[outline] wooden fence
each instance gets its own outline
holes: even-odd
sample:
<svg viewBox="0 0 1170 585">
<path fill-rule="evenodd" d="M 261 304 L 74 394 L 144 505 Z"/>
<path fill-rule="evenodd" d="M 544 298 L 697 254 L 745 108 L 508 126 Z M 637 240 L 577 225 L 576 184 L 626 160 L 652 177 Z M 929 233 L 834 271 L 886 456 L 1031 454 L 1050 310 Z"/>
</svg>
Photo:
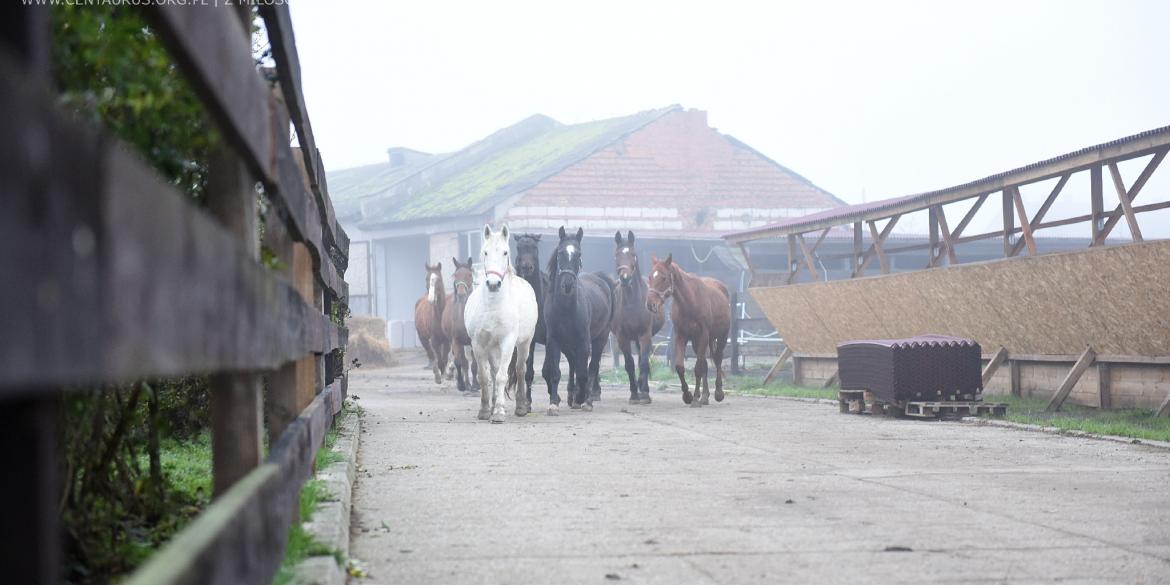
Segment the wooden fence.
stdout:
<svg viewBox="0 0 1170 585">
<path fill-rule="evenodd" d="M 347 333 L 337 316 L 345 313 L 348 238 L 336 221 L 300 85 L 299 66 L 287 5 L 259 8 L 273 49 L 276 84 L 264 80 L 251 55 L 251 9 L 165 6 L 143 7 L 144 15 L 206 107 L 223 140 L 209 163 L 208 210 L 195 207 L 118 140 L 58 112 L 48 70 L 48 11 L 12 3 L 0 9 L 0 205 L 0 319 L 5 335 L 0 344 L 0 446 L 9 456 L 7 477 L 0 484 L 0 495 L 10 509 L 0 521 L 0 561 L 6 583 L 56 583 L 61 576 L 59 437 L 62 393 L 153 378 L 209 373 L 215 502 L 131 578 L 132 583 L 268 583 L 279 568 L 291 524 L 296 520 L 299 488 L 312 472 L 312 460 L 347 391 L 342 359 Z M 264 231 L 265 244 L 286 266 L 274 272 L 259 263 L 257 183 L 272 206 Z M 269 420 L 270 449 L 265 457 L 262 438 L 264 416 Z M 290 148 L 290 122 L 300 147 Z M 268 377 L 268 401 L 264 403 L 261 382 Z"/>
</svg>

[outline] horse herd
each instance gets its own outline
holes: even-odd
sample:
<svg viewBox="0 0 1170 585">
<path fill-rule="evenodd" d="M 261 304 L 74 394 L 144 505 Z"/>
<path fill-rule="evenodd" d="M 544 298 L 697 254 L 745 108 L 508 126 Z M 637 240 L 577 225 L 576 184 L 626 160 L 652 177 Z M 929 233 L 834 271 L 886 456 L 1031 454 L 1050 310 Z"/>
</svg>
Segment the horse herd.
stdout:
<svg viewBox="0 0 1170 585">
<path fill-rule="evenodd" d="M 650 404 L 649 379 L 652 338 L 664 325 L 666 300 L 672 299 L 674 367 L 681 383 L 683 402 L 695 407 L 709 403 L 708 354 L 715 362 L 715 401 L 723 401 L 722 361 L 731 321 L 729 293 L 720 281 L 687 273 L 668 256 L 663 260 L 653 257 L 650 278 L 644 279 L 640 271 L 633 232 L 615 233 L 615 278 L 603 272 L 581 274 L 583 229 L 568 234 L 562 225 L 556 250 L 542 269 L 539 251 L 540 234 L 510 234 L 506 225 L 497 231 L 485 224 L 482 250 L 483 286 L 475 286 L 473 260 L 455 261 L 453 293 L 446 293 L 441 264 L 426 266 L 426 293 L 415 306 L 415 327 L 429 358 L 436 383 L 441 383 L 449 355 L 453 357 L 457 387 L 465 393 L 478 383 L 482 402 L 477 418 L 501 424 L 506 418 L 508 401 L 515 389 L 515 415 L 524 416 L 531 411 L 535 344 L 545 346 L 545 357 L 541 372 L 549 393 L 548 415 L 558 415 L 560 405 L 561 355 L 566 357 L 569 367 L 566 392 L 570 408 L 589 411 L 600 397 L 599 369 L 602 352 L 612 332 L 622 353 L 630 385 L 630 404 Z M 696 354 L 694 395 L 687 384 L 684 368 L 687 342 Z M 516 256 L 510 255 L 513 238 L 516 246 Z M 636 371 L 632 348 L 638 352 Z M 466 347 L 471 347 L 471 368 Z"/>
</svg>

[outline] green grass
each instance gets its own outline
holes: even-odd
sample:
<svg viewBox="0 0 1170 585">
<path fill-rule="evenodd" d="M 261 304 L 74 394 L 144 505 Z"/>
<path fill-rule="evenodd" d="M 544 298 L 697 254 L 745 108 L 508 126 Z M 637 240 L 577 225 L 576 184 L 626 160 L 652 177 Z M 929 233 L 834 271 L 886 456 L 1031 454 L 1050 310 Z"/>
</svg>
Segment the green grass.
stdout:
<svg viewBox="0 0 1170 585">
<path fill-rule="evenodd" d="M 332 556 L 340 566 L 344 566 L 345 561 L 340 552 L 332 549 L 315 540 L 303 527 L 303 523 L 309 521 L 319 508 L 321 503 L 332 499 L 321 480 L 311 478 L 301 489 L 299 504 L 299 521 L 294 523 L 290 531 L 286 547 L 286 553 L 279 572 L 274 580 L 274 585 L 284 585 L 290 582 L 294 575 L 295 567 L 308 558 L 318 556 Z M 316 469 L 320 470 L 342 460 L 342 455 L 332 450 L 338 438 L 338 429 L 347 417 L 360 415 L 360 408 L 348 401 L 332 427 L 327 432 L 324 443 L 316 455 Z"/>
<path fill-rule="evenodd" d="M 1139 409 L 1122 409 L 1103 411 L 1095 408 L 1066 404 L 1056 413 L 1045 412 L 1046 399 L 1036 398 L 1025 398 L 1002 395 L 985 395 L 984 400 L 988 402 L 1003 402 L 1009 405 L 1006 420 L 1013 422 L 1080 431 L 1097 434 L 1170 442 L 1170 418 L 1154 416 L 1153 410 Z"/>
<path fill-rule="evenodd" d="M 823 398 L 836 400 L 837 396 L 837 388 L 818 388 L 797 386 L 784 383 L 775 383 L 765 386 L 762 382 L 762 376 L 746 375 L 730 376 L 726 379 L 729 390 L 745 394 L 768 396 L 780 396 L 804 398 Z"/>
<path fill-rule="evenodd" d="M 650 381 L 654 381 L 677 382 L 677 376 L 675 372 L 664 359 L 656 357 L 650 357 Z M 617 368 L 605 371 L 601 373 L 601 382 L 605 384 L 628 384 L 629 380 L 623 364 Z"/>
</svg>

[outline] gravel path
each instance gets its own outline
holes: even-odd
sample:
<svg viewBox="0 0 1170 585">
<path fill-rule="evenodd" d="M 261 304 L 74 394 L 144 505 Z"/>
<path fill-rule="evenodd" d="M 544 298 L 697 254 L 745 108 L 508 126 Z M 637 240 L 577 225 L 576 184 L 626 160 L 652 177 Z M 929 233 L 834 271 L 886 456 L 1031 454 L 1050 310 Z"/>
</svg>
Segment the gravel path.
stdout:
<svg viewBox="0 0 1170 585">
<path fill-rule="evenodd" d="M 542 415 L 548 399 L 538 375 L 533 414 L 498 426 L 475 420 L 479 399 L 460 396 L 450 382 L 437 387 L 414 355 L 397 368 L 352 373 L 349 390 L 366 410 L 354 498 L 351 552 L 370 574 L 350 583 L 482 583 L 486 584 L 661 583 L 1169 583 L 1170 575 L 1170 450 L 951 422 L 925 422 L 838 414 L 836 407 L 785 400 L 731 396 L 723 403 L 695 409 L 683 405 L 678 393 L 654 392 L 652 406 L 628 406 L 626 389 L 607 388 L 592 414 L 564 409 L 558 418 Z"/>
</svg>

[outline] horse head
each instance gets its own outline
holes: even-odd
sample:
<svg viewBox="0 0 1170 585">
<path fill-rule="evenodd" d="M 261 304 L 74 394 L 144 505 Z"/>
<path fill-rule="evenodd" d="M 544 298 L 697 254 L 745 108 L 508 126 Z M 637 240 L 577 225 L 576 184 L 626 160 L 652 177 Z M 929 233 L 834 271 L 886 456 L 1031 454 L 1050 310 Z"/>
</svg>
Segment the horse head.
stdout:
<svg viewBox="0 0 1170 585">
<path fill-rule="evenodd" d="M 451 257 L 455 267 L 453 275 L 453 282 L 455 299 L 459 302 L 465 302 L 472 290 L 474 278 L 472 257 L 468 257 L 466 263 L 461 263 L 457 258 Z"/>
<path fill-rule="evenodd" d="M 583 238 L 583 229 L 579 228 L 575 235 L 568 235 L 563 226 L 559 230 L 560 241 L 549 263 L 549 277 L 555 289 L 568 297 L 576 294 L 577 279 L 582 263 L 581 242 Z"/>
<path fill-rule="evenodd" d="M 507 225 L 503 226 L 499 232 L 493 232 L 491 226 L 484 224 L 482 255 L 485 277 L 484 282 L 489 292 L 495 292 L 499 291 L 505 275 L 512 272 L 509 254 L 509 231 Z"/>
<path fill-rule="evenodd" d="M 423 264 L 426 270 L 425 283 L 427 293 L 427 301 L 433 305 L 439 296 L 445 294 L 443 290 L 442 268 L 440 262 L 433 266 L 428 263 Z"/>
<path fill-rule="evenodd" d="M 516 242 L 516 252 L 515 267 L 518 274 L 522 277 L 528 279 L 533 277 L 539 269 L 540 259 L 539 248 L 540 234 L 535 234 L 525 233 L 512 236 Z"/>
<path fill-rule="evenodd" d="M 674 266 L 671 253 L 665 259 L 660 261 L 656 256 L 652 256 L 652 267 L 648 282 L 649 289 L 646 299 L 646 307 L 653 313 L 658 313 L 672 295 L 674 291 Z"/>
<path fill-rule="evenodd" d="M 640 274 L 637 255 L 634 248 L 635 236 L 632 231 L 627 231 L 627 236 L 624 240 L 620 231 L 615 233 L 615 266 L 620 284 L 625 287 L 631 286 Z"/>
</svg>

